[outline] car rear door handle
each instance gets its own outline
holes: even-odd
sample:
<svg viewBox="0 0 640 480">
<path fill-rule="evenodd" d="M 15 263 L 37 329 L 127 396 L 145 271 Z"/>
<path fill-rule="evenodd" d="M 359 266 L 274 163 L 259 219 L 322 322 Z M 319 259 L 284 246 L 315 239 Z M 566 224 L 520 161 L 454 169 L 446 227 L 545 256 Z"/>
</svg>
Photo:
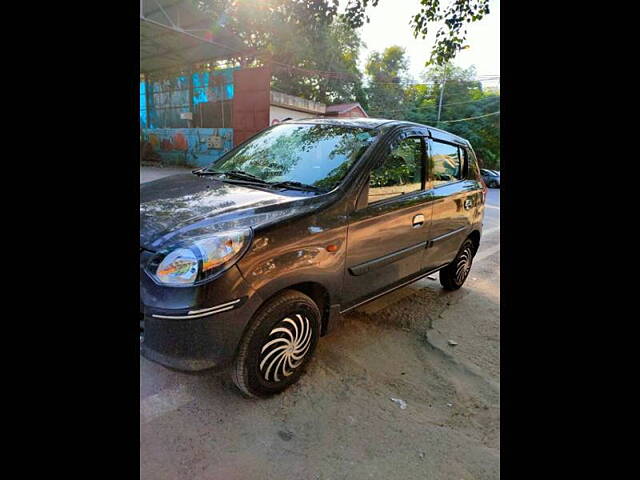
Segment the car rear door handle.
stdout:
<svg viewBox="0 0 640 480">
<path fill-rule="evenodd" d="M 424 224 L 425 219 L 424 215 L 420 214 L 413 216 L 413 223 L 412 221 L 413 227 L 414 228 L 418 228 L 423 226 Z"/>
</svg>

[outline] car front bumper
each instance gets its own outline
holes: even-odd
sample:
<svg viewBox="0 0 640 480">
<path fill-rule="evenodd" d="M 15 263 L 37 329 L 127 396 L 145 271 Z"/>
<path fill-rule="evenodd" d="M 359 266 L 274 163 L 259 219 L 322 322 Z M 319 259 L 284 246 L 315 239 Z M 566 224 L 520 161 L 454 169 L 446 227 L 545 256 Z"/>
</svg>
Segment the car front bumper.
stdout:
<svg viewBox="0 0 640 480">
<path fill-rule="evenodd" d="M 247 308 L 246 297 L 241 299 L 242 305 L 227 311 L 203 317 L 189 319 L 181 318 L 159 318 L 153 314 L 141 314 L 141 352 L 144 357 L 168 367 L 185 371 L 196 371 L 213 368 L 221 369 L 228 365 L 232 360 L 245 328 L 251 316 L 251 308 Z M 173 312 L 176 317 L 182 317 L 184 312 Z"/>
<path fill-rule="evenodd" d="M 196 371 L 208 369 L 223 369 L 231 363 L 246 327 L 255 312 L 262 302 L 258 295 L 248 287 L 236 267 L 234 266 L 212 282 L 192 288 L 175 288 L 157 285 L 142 271 L 140 281 L 141 291 L 140 318 L 140 350 L 144 357 L 168 367 L 184 371 Z"/>
</svg>

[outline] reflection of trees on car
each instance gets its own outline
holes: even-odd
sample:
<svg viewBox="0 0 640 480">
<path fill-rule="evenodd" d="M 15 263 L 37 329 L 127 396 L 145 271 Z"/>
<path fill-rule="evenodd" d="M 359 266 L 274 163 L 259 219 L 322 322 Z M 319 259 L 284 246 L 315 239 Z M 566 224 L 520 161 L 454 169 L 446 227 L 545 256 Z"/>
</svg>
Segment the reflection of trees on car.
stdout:
<svg viewBox="0 0 640 480">
<path fill-rule="evenodd" d="M 324 189 L 329 190 L 339 182 L 346 174 L 351 164 L 347 162 L 340 165 L 333 170 L 324 178 L 315 182 L 314 186 Z"/>
<path fill-rule="evenodd" d="M 421 182 L 421 169 L 419 166 L 421 155 L 421 146 L 420 142 L 413 139 L 407 139 L 394 148 L 382 165 L 371 172 L 370 186 L 375 187 L 380 187 L 394 185 L 404 185 L 410 183 Z"/>
<path fill-rule="evenodd" d="M 369 201 L 373 202 L 382 200 L 415 191 L 420 190 L 422 186 L 422 169 L 421 165 L 422 151 L 422 142 L 416 138 L 406 138 L 394 147 L 381 165 L 371 171 L 369 187 Z"/>
<path fill-rule="evenodd" d="M 364 129 L 330 125 L 315 125 L 291 124 L 277 127 L 257 137 L 230 157 L 214 165 L 214 169 L 223 171 L 238 170 L 250 173 L 266 181 L 301 181 L 317 186 L 330 188 L 339 182 L 351 165 L 361 156 L 371 143 L 376 133 Z M 319 178 L 309 179 L 315 172 Z M 332 162 L 335 167 L 326 173 Z M 301 170 L 295 173 L 296 168 Z"/>
<path fill-rule="evenodd" d="M 454 156 L 442 154 L 436 154 L 431 156 L 429 160 L 430 168 L 434 180 L 439 181 L 454 181 L 459 175 L 459 160 L 457 156 Z"/>
</svg>

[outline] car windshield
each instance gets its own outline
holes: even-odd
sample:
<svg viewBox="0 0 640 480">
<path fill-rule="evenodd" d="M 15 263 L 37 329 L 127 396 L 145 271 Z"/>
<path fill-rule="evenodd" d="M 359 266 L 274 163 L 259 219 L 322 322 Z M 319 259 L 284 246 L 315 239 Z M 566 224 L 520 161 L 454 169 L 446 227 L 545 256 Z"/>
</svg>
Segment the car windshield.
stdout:
<svg viewBox="0 0 640 480">
<path fill-rule="evenodd" d="M 228 172 L 241 172 L 256 177 L 261 181 L 272 183 L 292 182 L 316 187 L 324 191 L 332 190 L 344 177 L 350 168 L 374 141 L 378 131 L 360 128 L 330 125 L 294 124 L 281 124 L 258 135 L 245 145 L 214 162 L 207 170 L 223 173 Z"/>
</svg>

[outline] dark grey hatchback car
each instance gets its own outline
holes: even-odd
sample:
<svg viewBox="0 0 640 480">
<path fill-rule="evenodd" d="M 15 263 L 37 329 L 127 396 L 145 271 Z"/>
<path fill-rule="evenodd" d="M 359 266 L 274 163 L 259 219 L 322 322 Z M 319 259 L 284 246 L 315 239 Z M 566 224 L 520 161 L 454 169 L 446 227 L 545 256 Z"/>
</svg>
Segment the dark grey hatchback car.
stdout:
<svg viewBox="0 0 640 480">
<path fill-rule="evenodd" d="M 466 140 L 436 128 L 411 123 L 367 118 L 338 120 L 314 119 L 286 122 L 264 130 L 206 168 L 145 183 L 140 187 L 140 311 L 141 351 L 144 356 L 168 367 L 189 371 L 229 367 L 235 383 L 246 396 L 267 396 L 281 391 L 298 380 L 312 356 L 318 340 L 335 326 L 342 314 L 384 294 L 438 271 L 444 289 L 460 289 L 467 277 L 480 242 L 486 190 L 471 145 Z"/>
</svg>

